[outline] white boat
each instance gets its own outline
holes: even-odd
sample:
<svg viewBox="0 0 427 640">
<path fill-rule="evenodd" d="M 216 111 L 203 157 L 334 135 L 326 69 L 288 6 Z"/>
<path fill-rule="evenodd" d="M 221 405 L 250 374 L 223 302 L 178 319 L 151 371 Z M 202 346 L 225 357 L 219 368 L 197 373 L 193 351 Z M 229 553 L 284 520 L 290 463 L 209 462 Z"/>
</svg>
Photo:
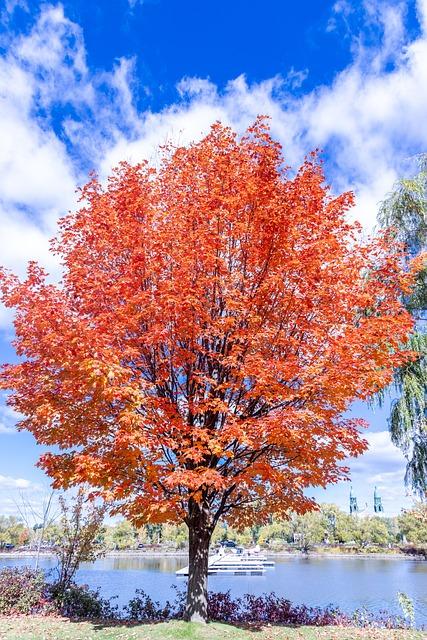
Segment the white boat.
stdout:
<svg viewBox="0 0 427 640">
<path fill-rule="evenodd" d="M 256 575 L 263 575 L 267 568 L 273 568 L 275 564 L 274 561 L 268 560 L 266 556 L 257 548 L 246 550 L 240 547 L 238 547 L 227 552 L 222 548 L 208 558 L 208 574 Z M 176 576 L 188 576 L 188 566 L 176 571 Z"/>
<path fill-rule="evenodd" d="M 275 568 L 275 561 L 269 560 L 265 554 L 260 550 L 259 544 L 254 547 L 249 549 L 245 549 L 241 547 L 237 548 L 237 554 L 247 555 L 252 558 L 258 560 L 262 563 L 264 567 L 269 568 Z"/>
</svg>

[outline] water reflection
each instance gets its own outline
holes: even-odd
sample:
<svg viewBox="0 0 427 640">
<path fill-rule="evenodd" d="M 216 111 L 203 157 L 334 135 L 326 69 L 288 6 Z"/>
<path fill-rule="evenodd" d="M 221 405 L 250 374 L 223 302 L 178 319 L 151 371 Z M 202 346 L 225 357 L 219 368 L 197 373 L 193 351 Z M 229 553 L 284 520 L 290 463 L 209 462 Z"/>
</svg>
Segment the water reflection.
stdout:
<svg viewBox="0 0 427 640">
<path fill-rule="evenodd" d="M 276 557 L 276 568 L 262 576 L 233 576 L 221 575 L 209 577 L 209 589 L 217 591 L 230 590 L 233 597 L 247 593 L 260 594 L 273 591 L 295 603 L 325 606 L 332 603 L 347 611 L 352 611 L 363 606 L 376 611 L 384 609 L 400 614 L 396 598 L 397 592 L 403 591 L 414 600 L 419 625 L 427 623 L 427 562 L 423 561 L 400 559 L 360 558 Z M 171 586 L 185 587 L 185 579 L 175 577 L 175 571 L 188 563 L 185 557 L 145 557 L 141 555 L 110 556 L 99 560 L 92 564 L 84 564 L 79 571 L 78 580 L 94 588 L 99 587 L 106 598 L 117 594 L 119 604 L 125 604 L 134 594 L 136 588 L 144 589 L 155 600 L 173 599 L 175 594 Z M 0 558 L 0 566 L 17 564 L 22 565 L 31 564 L 32 560 L 27 558 Z M 42 566 L 49 570 L 56 565 L 53 558 L 43 558 Z"/>
<path fill-rule="evenodd" d="M 166 556 L 160 557 L 149 557 L 130 555 L 127 556 L 103 558 L 96 563 L 100 568 L 114 570 L 146 570 L 155 572 L 174 573 L 180 568 L 187 564 L 187 559 L 184 557 L 170 557 Z"/>
</svg>

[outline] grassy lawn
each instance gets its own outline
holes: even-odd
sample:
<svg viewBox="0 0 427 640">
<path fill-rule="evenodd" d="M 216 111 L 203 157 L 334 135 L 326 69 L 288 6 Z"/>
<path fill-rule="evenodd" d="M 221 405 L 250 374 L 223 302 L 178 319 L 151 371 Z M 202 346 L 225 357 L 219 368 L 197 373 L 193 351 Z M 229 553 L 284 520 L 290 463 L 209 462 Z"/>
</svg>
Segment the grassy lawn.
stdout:
<svg viewBox="0 0 427 640">
<path fill-rule="evenodd" d="M 176 640 L 358 640 L 418 640 L 427 639 L 427 633 L 414 631 L 366 630 L 351 628 L 325 627 L 321 628 L 308 627 L 290 628 L 272 626 L 260 628 L 242 629 L 223 624 L 215 623 L 207 625 L 188 624 L 176 621 L 161 624 L 128 626 L 120 624 L 112 626 L 101 624 L 85 622 L 74 623 L 67 620 L 40 618 L 0 618 L 0 640 Z"/>
</svg>

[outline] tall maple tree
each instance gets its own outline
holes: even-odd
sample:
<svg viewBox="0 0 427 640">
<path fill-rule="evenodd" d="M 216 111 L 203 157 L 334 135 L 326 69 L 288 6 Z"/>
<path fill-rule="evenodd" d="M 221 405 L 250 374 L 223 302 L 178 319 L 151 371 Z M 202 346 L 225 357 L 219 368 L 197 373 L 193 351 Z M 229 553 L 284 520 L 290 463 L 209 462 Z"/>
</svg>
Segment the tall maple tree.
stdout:
<svg viewBox="0 0 427 640">
<path fill-rule="evenodd" d="M 65 273 L 61 284 L 48 284 L 44 270 L 31 262 L 24 282 L 4 270 L 1 276 L 3 302 L 15 310 L 16 348 L 20 361 L 3 367 L 0 386 L 11 391 L 9 402 L 23 417 L 19 426 L 32 432 L 40 444 L 59 446 L 60 452 L 44 454 L 39 462 L 60 488 L 85 483 L 133 522 L 186 521 L 189 531 L 188 619 L 206 619 L 207 562 L 210 537 L 220 518 L 238 525 L 265 521 L 270 514 L 284 516 L 289 508 L 301 513 L 316 506 L 305 489 L 338 481 L 347 475 L 343 460 L 364 450 L 359 421 L 342 416 L 352 400 L 367 398 L 392 381 L 393 370 L 411 356 L 399 348 L 408 338 L 413 322 L 399 299 L 412 283 L 411 271 L 403 272 L 401 248 L 388 234 L 364 243 L 358 225 L 348 223 L 345 215 L 354 202 L 350 192 L 333 198 L 314 153 L 292 177 L 285 166 L 280 145 L 271 139 L 266 121 L 260 117 L 241 139 L 217 122 L 203 140 L 186 148 L 164 148 L 159 166 L 121 164 L 104 187 L 94 176 L 81 191 L 81 208 L 60 221 L 60 231 L 51 248 L 61 259 Z"/>
</svg>

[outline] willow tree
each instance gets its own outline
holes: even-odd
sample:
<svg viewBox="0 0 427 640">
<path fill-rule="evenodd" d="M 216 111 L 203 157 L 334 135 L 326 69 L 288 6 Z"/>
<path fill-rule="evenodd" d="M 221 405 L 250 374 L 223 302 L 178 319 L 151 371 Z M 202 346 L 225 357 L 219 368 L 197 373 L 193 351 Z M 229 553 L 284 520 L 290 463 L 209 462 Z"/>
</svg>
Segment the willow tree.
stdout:
<svg viewBox="0 0 427 640">
<path fill-rule="evenodd" d="M 393 369 L 407 361 L 408 354 L 399 349 L 412 329 L 413 320 L 400 301 L 413 276 L 401 269 L 401 249 L 387 233 L 365 242 L 358 226 L 349 224 L 346 214 L 354 199 L 349 192 L 332 198 L 316 156 L 310 156 L 293 177 L 288 174 L 280 149 L 261 119 L 241 138 L 217 123 L 203 140 L 186 148 L 164 149 L 160 166 L 121 164 L 105 186 L 94 177 L 82 190 L 82 208 L 63 219 L 53 249 L 61 258 L 65 272 L 61 284 L 48 284 L 43 269 L 31 262 L 25 281 L 3 271 L 0 280 L 5 304 L 15 309 L 16 348 L 20 362 L 3 367 L 0 386 L 11 390 L 9 403 L 24 416 L 19 426 L 32 432 L 40 443 L 60 448 L 43 456 L 40 464 L 61 488 L 85 482 L 135 524 L 185 521 L 189 530 L 188 619 L 206 620 L 208 552 L 211 535 L 220 518 L 238 527 L 268 520 L 273 513 L 283 517 L 289 509 L 302 513 L 315 506 L 307 491 L 312 486 L 325 486 L 346 476 L 345 458 L 365 450 L 359 422 L 344 415 L 355 398 L 365 399 L 392 381 Z"/>
<path fill-rule="evenodd" d="M 427 268 L 423 267 L 418 273 L 411 294 L 404 297 L 404 304 L 416 321 L 416 329 L 407 346 L 417 354 L 416 359 L 405 364 L 395 371 L 394 384 L 398 397 L 392 404 L 389 423 L 392 442 L 402 449 L 407 459 L 406 481 L 420 496 L 425 496 L 427 491 L 427 326 Z M 378 217 L 381 227 L 392 227 L 398 240 L 404 243 L 408 260 L 427 249 L 427 156 L 420 156 L 419 161 L 419 170 L 413 178 L 398 181 L 389 197 L 382 203 Z"/>
</svg>

